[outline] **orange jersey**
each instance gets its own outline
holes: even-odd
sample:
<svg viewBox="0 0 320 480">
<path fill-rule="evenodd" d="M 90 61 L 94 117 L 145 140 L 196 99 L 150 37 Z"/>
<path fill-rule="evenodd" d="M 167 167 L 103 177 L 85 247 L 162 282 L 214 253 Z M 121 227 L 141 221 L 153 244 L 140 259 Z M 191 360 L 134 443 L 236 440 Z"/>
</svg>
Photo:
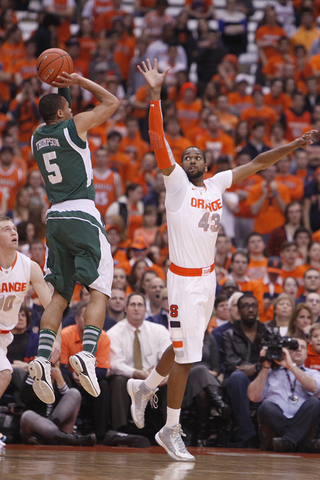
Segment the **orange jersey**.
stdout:
<svg viewBox="0 0 320 480">
<path fill-rule="evenodd" d="M 127 12 L 123 10 L 119 9 L 120 10 L 115 10 L 112 6 L 112 9 L 104 12 L 100 15 L 98 17 L 95 22 L 95 33 L 99 35 L 102 30 L 108 31 L 113 28 L 113 19 L 116 17 L 123 17 Z"/>
<path fill-rule="evenodd" d="M 233 156 L 235 153 L 234 140 L 228 135 L 219 130 L 217 137 L 213 137 L 208 133 L 198 138 L 198 147 L 204 151 L 207 150 L 211 150 L 215 158 L 217 158 L 221 155 L 229 155 Z"/>
<path fill-rule="evenodd" d="M 176 162 L 177 163 L 181 165 L 181 160 L 182 154 L 190 145 L 190 141 L 186 138 L 182 136 L 181 135 L 178 139 L 174 139 L 168 135 L 164 135 L 172 151 L 174 158 Z"/>
<path fill-rule="evenodd" d="M 280 94 L 277 98 L 273 97 L 270 93 L 266 95 L 265 94 L 264 100 L 265 104 L 269 107 L 273 109 L 279 117 L 285 110 L 286 110 L 291 107 L 292 103 L 292 100 L 289 95 L 288 95 L 284 93 Z"/>
<path fill-rule="evenodd" d="M 15 74 L 20 73 L 21 76 L 23 80 L 28 79 L 32 77 L 36 77 L 37 75 L 37 66 L 36 68 L 37 61 L 36 59 L 28 60 L 24 58 L 22 58 L 16 62 L 13 68 L 13 73 Z"/>
<path fill-rule="evenodd" d="M 128 179 L 129 181 L 128 172 L 129 168 L 130 170 L 130 156 L 126 155 L 119 152 L 115 154 L 109 154 L 109 167 L 113 170 L 119 173 L 119 174 L 125 186 Z"/>
<path fill-rule="evenodd" d="M 297 62 L 294 56 L 290 55 L 286 57 L 285 57 L 278 53 L 270 58 L 267 63 L 262 70 L 265 75 L 270 76 L 274 78 L 276 77 L 279 78 L 283 78 L 284 70 L 284 65 L 290 63 L 291 63 L 297 67 Z"/>
<path fill-rule="evenodd" d="M 304 264 L 300 266 L 296 267 L 292 270 L 287 271 L 282 269 L 281 273 L 280 277 L 281 275 L 282 280 L 283 280 L 288 277 L 292 276 L 293 277 L 298 281 L 299 285 L 298 296 L 302 294 L 303 292 L 303 277 L 306 270 Z"/>
<path fill-rule="evenodd" d="M 80 51 L 79 55 L 81 59 L 82 59 L 88 63 L 92 60 L 92 55 L 95 50 L 96 50 L 97 46 L 97 41 L 92 37 L 77 37 L 77 39 L 80 44 Z"/>
<path fill-rule="evenodd" d="M 268 260 L 269 259 L 265 258 L 264 259 L 260 261 L 256 261 L 251 259 L 250 260 L 248 267 L 247 272 L 248 277 L 252 280 L 258 280 L 263 278 L 267 272 L 267 266 Z"/>
<path fill-rule="evenodd" d="M 285 223 L 285 219 L 283 214 L 278 205 L 276 200 L 274 196 L 272 197 L 267 197 L 261 209 L 255 218 L 254 227 L 254 231 L 261 234 L 269 234 L 275 228 L 279 227 Z M 250 206 L 257 202 L 262 194 L 261 187 L 260 185 L 256 185 L 252 187 L 252 188 L 247 201 Z M 291 199 L 290 193 L 288 189 L 285 185 L 279 184 L 277 182 L 278 190 L 279 194 L 281 198 L 286 204 L 290 203 Z M 270 192 L 271 193 L 270 187 L 268 187 Z"/>
<path fill-rule="evenodd" d="M 277 25 L 273 27 L 266 25 L 259 26 L 256 31 L 256 35 L 255 38 L 256 42 L 260 40 L 267 41 L 269 45 L 262 48 L 263 52 L 268 60 L 273 56 L 278 54 L 277 45 L 278 41 L 281 37 L 285 37 L 287 36 L 285 31 L 282 27 Z"/>
<path fill-rule="evenodd" d="M 261 109 L 257 109 L 254 105 L 243 111 L 241 115 L 240 120 L 246 120 L 249 125 L 249 129 L 252 130 L 254 124 L 258 122 L 264 123 L 266 130 L 266 138 L 268 139 L 270 135 L 271 128 L 278 118 L 278 116 L 275 111 L 271 108 L 265 105 Z"/>
<path fill-rule="evenodd" d="M 140 102 L 148 104 L 150 97 L 150 90 L 148 86 L 146 85 L 142 85 L 142 86 L 138 88 L 138 89 L 133 97 L 132 101 L 133 103 L 137 101 Z M 132 115 L 137 118 L 141 119 L 146 117 L 148 113 L 148 108 L 138 108 L 136 106 L 133 110 Z"/>
<path fill-rule="evenodd" d="M 118 66 L 123 80 L 128 80 L 130 64 L 130 62 L 134 55 L 135 43 L 133 39 L 128 37 L 127 35 L 123 35 L 117 42 L 115 47 L 114 54 L 114 59 Z"/>
<path fill-rule="evenodd" d="M 117 249 L 113 255 L 114 267 L 124 268 L 126 275 L 129 275 L 132 269 L 128 260 L 126 253 L 122 250 L 118 248 Z"/>
<path fill-rule="evenodd" d="M 229 190 L 237 193 L 238 194 L 243 191 L 247 192 L 248 195 L 252 188 L 252 187 L 262 183 L 263 179 L 260 174 L 255 174 L 231 186 Z M 250 209 L 250 205 L 247 203 L 247 199 L 239 201 L 238 208 L 234 215 L 239 217 L 252 218 L 253 216 Z"/>
<path fill-rule="evenodd" d="M 109 169 L 103 174 L 99 174 L 94 168 L 93 171 L 93 183 L 95 190 L 95 204 L 101 215 L 103 219 L 105 215 L 108 208 L 113 202 L 117 200 L 116 191 L 117 186 L 121 185 L 121 179 L 119 174 Z"/>
<path fill-rule="evenodd" d="M 40 122 L 40 115 L 38 111 L 39 98 L 35 98 L 33 102 L 29 101 L 25 101 L 21 103 L 15 99 L 10 102 L 9 109 L 14 118 L 19 125 L 19 142 L 24 143 L 30 143 L 31 137 L 34 131 Z"/>
<path fill-rule="evenodd" d="M 15 45 L 12 44 L 8 42 L 4 42 L 1 47 L 0 50 L 0 55 L 1 61 L 10 65 L 10 66 L 14 66 L 15 63 L 19 60 L 25 57 L 26 52 L 25 49 L 23 40 L 21 40 L 19 44 Z"/>
<path fill-rule="evenodd" d="M 270 281 L 261 278 L 258 282 L 259 289 L 262 293 L 263 296 L 263 300 L 267 299 L 274 300 L 283 292 L 282 283 L 281 279 L 275 284 L 267 283 Z M 264 306 L 264 301 L 260 307 L 259 304 L 259 321 L 264 323 L 269 321 L 273 319 L 274 315 L 274 311 L 273 304 L 266 308 Z"/>
<path fill-rule="evenodd" d="M 290 142 L 297 138 L 302 136 L 305 129 L 311 130 L 312 126 L 312 121 L 310 112 L 306 111 L 301 114 L 303 115 L 297 115 L 290 109 L 285 110 L 286 124 L 286 139 Z"/>
<path fill-rule="evenodd" d="M 99 32 L 100 21 L 98 20 L 100 19 L 102 14 L 113 9 L 113 5 L 112 0 L 94 0 L 93 11 L 92 9 L 93 23 L 93 29 L 95 34 L 98 34 Z"/>
<path fill-rule="evenodd" d="M 200 99 L 196 99 L 192 104 L 185 104 L 183 100 L 177 101 L 177 114 L 181 127 L 183 133 L 186 137 L 188 131 L 196 126 L 198 122 L 200 112 L 202 108 L 202 103 Z"/>
<path fill-rule="evenodd" d="M 8 170 L 4 170 L 0 165 L 0 189 L 7 198 L 7 209 L 12 210 L 15 205 L 17 193 L 20 188 L 25 185 L 26 181 L 25 177 L 21 169 L 19 169 L 13 166 Z"/>
<path fill-rule="evenodd" d="M 303 196 L 304 190 L 304 183 L 302 179 L 295 175 L 282 175 L 278 174 L 275 178 L 277 182 L 281 183 L 287 187 L 290 193 L 291 197 L 291 201 L 296 200 L 301 200 Z"/>
<path fill-rule="evenodd" d="M 228 98 L 230 107 L 234 110 L 236 110 L 239 115 L 246 109 L 252 106 L 254 102 L 252 96 L 250 95 L 241 96 L 238 92 L 233 92 L 228 94 Z"/>
</svg>

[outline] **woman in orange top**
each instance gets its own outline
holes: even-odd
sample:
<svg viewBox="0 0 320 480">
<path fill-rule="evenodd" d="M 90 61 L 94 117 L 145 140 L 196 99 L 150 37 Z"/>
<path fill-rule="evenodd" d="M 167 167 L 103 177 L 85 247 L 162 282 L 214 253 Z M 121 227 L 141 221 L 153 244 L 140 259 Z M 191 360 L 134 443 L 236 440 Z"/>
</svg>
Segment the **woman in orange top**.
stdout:
<svg viewBox="0 0 320 480">
<path fill-rule="evenodd" d="M 257 29 L 256 32 L 255 40 L 259 50 L 259 60 L 262 65 L 266 65 L 268 60 L 274 55 L 278 54 L 277 46 L 278 40 L 282 37 L 286 37 L 286 32 L 280 25 L 277 20 L 277 17 L 275 9 L 273 5 L 270 4 L 265 7 L 265 11 L 264 16 Z"/>
<path fill-rule="evenodd" d="M 80 44 L 80 57 L 87 62 L 90 63 L 92 59 L 92 54 L 96 51 L 97 47 L 97 42 L 93 30 L 92 23 L 89 18 L 82 18 L 80 22 L 80 27 L 79 31 L 77 35 L 77 39 Z"/>
<path fill-rule="evenodd" d="M 157 208 L 151 205 L 146 205 L 143 216 L 143 223 L 141 228 L 137 228 L 134 233 L 134 238 L 138 236 L 142 236 L 145 240 L 146 244 L 149 246 L 153 244 L 157 235 L 159 228 L 156 224 L 157 224 Z"/>
<path fill-rule="evenodd" d="M 200 99 L 196 97 L 197 93 L 197 89 L 196 85 L 191 82 L 187 82 L 182 86 L 180 91 L 182 99 L 177 102 L 177 115 L 179 119 L 182 131 L 185 136 L 188 137 L 188 132 L 192 130 L 197 124 L 199 114 L 202 108 L 202 103 Z"/>
<path fill-rule="evenodd" d="M 249 125 L 247 121 L 246 120 L 243 120 L 239 121 L 234 133 L 234 139 L 236 152 L 238 153 L 245 147 L 249 140 L 250 134 Z"/>
</svg>

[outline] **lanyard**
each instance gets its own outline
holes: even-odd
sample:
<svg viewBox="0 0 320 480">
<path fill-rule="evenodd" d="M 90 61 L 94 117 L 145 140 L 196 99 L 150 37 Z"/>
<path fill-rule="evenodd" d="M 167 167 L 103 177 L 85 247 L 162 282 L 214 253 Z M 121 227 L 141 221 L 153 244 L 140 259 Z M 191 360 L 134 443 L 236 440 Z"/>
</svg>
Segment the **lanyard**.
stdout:
<svg viewBox="0 0 320 480">
<path fill-rule="evenodd" d="M 294 394 L 296 383 L 297 379 L 295 378 L 293 382 L 292 382 L 287 370 L 286 368 L 286 374 L 289 382 L 292 395 Z"/>
</svg>

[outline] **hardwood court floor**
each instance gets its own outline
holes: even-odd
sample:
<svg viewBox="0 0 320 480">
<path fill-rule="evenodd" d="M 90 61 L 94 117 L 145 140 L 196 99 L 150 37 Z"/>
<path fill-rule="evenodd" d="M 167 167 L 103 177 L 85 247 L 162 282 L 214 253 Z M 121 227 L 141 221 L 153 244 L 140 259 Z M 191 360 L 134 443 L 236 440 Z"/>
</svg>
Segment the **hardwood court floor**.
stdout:
<svg viewBox="0 0 320 480">
<path fill-rule="evenodd" d="M 319 478 L 320 455 L 294 454 L 279 454 L 262 452 L 258 450 L 206 449 L 190 448 L 190 452 L 196 456 L 196 463 L 172 462 L 160 447 L 151 447 L 147 449 L 131 449 L 127 448 L 98 446 L 93 448 L 87 447 L 40 447 L 17 445 L 9 445 L 0 451 L 0 480 L 137 480 L 314 480 Z"/>
</svg>

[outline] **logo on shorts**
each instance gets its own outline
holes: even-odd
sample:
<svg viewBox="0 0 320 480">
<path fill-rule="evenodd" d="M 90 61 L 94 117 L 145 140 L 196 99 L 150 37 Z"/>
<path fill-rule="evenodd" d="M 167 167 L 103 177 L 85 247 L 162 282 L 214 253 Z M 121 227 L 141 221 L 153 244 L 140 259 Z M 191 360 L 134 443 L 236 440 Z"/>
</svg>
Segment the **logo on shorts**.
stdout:
<svg viewBox="0 0 320 480">
<path fill-rule="evenodd" d="M 208 267 L 203 267 L 202 270 L 202 276 L 205 276 L 210 274 L 211 272 L 211 268 L 210 266 Z"/>
</svg>

